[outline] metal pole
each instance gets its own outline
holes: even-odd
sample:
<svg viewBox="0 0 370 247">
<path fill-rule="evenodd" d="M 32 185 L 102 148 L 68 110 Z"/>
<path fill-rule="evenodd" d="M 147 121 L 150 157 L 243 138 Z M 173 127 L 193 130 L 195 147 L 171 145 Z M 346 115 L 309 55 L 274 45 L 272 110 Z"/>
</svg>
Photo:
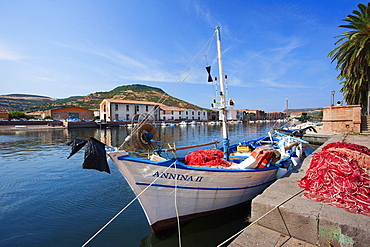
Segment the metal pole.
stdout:
<svg viewBox="0 0 370 247">
<path fill-rule="evenodd" d="M 225 95 L 226 94 L 225 87 L 223 71 L 222 60 L 222 50 L 221 46 L 220 27 L 218 26 L 216 27 L 216 31 L 217 49 L 219 70 L 220 88 L 220 99 L 221 97 L 220 107 L 222 115 L 222 124 L 223 142 L 224 156 L 227 161 L 229 158 L 229 143 L 227 127 L 227 109 Z"/>
<path fill-rule="evenodd" d="M 332 95 L 331 102 L 331 106 L 334 106 L 334 96 L 335 92 L 334 89 L 331 91 Z"/>
</svg>

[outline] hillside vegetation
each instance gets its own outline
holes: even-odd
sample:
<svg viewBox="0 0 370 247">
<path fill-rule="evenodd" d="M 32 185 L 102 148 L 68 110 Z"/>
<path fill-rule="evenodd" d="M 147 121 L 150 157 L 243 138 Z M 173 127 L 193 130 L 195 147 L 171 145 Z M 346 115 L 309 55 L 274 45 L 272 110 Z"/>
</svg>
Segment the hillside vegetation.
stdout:
<svg viewBox="0 0 370 247">
<path fill-rule="evenodd" d="M 21 94 L 10 94 L 8 95 L 1 95 L 0 98 L 0 109 L 19 111 L 24 111 L 28 109 L 38 109 L 39 106 L 42 105 L 48 104 L 53 102 L 57 99 L 54 99 L 49 97 L 33 95 Z"/>
<path fill-rule="evenodd" d="M 75 106 L 90 109 L 98 109 L 100 102 L 104 99 L 117 99 L 132 100 L 145 101 L 158 102 L 163 95 L 168 96 L 162 89 L 138 84 L 134 84 L 132 85 L 120 86 L 108 92 L 98 92 L 90 94 L 86 96 L 74 96 L 63 99 L 54 99 L 49 97 L 23 94 L 13 94 L 0 96 L 0 109 L 28 112 L 42 111 L 50 109 L 71 106 Z M 202 108 L 179 99 L 169 96 L 167 100 L 163 103 L 169 106 L 173 106 L 190 109 L 202 109 Z"/>
</svg>

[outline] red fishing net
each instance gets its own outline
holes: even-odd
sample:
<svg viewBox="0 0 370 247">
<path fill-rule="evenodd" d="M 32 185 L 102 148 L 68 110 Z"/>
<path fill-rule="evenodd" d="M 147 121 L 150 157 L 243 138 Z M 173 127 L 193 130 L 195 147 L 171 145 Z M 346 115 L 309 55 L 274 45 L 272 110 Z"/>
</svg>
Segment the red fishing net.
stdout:
<svg viewBox="0 0 370 247">
<path fill-rule="evenodd" d="M 225 154 L 221 151 L 217 149 L 209 149 L 205 150 L 197 150 L 192 152 L 188 155 L 185 158 L 185 164 L 189 165 L 190 166 L 202 166 L 221 167 L 228 167 L 232 164 L 231 163 L 223 159 L 224 155 Z"/>
<path fill-rule="evenodd" d="M 306 190 L 304 196 L 312 200 L 330 204 L 337 207 L 342 208 L 349 212 L 354 213 L 362 214 L 370 216 L 370 149 L 364 146 L 349 143 L 336 142 L 327 145 L 321 149 L 323 150 L 313 155 L 309 168 L 306 172 L 306 175 L 300 180 L 298 185 Z"/>
</svg>

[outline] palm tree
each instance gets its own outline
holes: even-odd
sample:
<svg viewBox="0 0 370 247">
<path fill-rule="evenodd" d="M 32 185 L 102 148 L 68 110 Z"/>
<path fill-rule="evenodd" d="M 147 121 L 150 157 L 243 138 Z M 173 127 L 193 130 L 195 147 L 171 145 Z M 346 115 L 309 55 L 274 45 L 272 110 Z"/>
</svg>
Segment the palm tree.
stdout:
<svg viewBox="0 0 370 247">
<path fill-rule="evenodd" d="M 341 90 L 347 103 L 350 104 L 361 104 L 364 114 L 369 114 L 370 80 L 370 3 L 366 4 L 358 4 L 359 10 L 355 10 L 343 20 L 347 22 L 347 25 L 341 25 L 338 27 L 348 28 L 350 31 L 345 32 L 335 38 L 340 38 L 335 44 L 337 47 L 328 54 L 332 62 L 337 61 L 336 69 L 341 71 L 337 78 L 340 79 L 343 86 Z"/>
</svg>

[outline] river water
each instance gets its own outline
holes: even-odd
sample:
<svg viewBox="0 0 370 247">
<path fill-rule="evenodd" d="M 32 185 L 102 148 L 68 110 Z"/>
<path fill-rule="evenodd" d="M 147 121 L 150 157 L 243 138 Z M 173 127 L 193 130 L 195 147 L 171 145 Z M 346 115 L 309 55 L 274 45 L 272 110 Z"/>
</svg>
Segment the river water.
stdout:
<svg viewBox="0 0 370 247">
<path fill-rule="evenodd" d="M 109 145 L 116 147 L 122 143 L 130 129 L 123 127 L 109 129 L 35 130 L 0 132 L 0 246 L 81 246 L 123 208 L 135 197 L 129 186 L 113 163 L 109 161 L 111 174 L 94 170 L 82 169 L 84 152 L 80 151 L 69 159 L 70 147 L 65 144 L 75 138 L 87 139 L 91 136 Z M 178 246 L 178 237 L 176 232 L 165 237 L 159 237 L 152 235 L 144 214 L 137 200 L 86 246 Z M 250 212 L 249 206 L 245 206 L 235 211 L 197 219 L 181 228 L 181 240 L 183 246 L 216 246 L 247 225 L 246 219 Z M 197 125 L 193 126 L 157 127 L 159 139 L 164 143 L 176 143 L 177 147 L 221 140 L 221 125 Z M 231 143 L 252 139 L 265 135 L 272 125 L 260 123 L 248 124 L 239 123 L 230 125 L 229 136 Z M 184 150 L 183 155 L 192 150 Z"/>
</svg>

